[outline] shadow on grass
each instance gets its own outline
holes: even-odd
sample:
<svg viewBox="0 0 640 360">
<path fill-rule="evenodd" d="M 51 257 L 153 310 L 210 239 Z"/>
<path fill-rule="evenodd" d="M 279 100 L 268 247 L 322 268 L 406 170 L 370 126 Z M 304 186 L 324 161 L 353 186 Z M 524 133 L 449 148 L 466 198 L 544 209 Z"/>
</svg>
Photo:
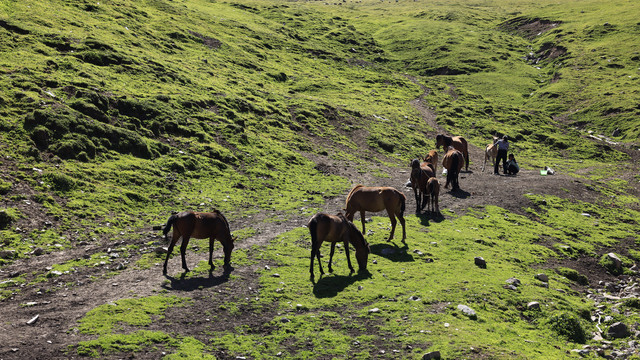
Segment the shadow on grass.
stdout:
<svg viewBox="0 0 640 360">
<path fill-rule="evenodd" d="M 394 262 L 411 262 L 415 261 L 414 257 L 408 251 L 408 245 L 404 243 L 402 247 L 398 247 L 395 243 L 384 243 L 380 244 L 370 245 L 371 253 L 378 255 Z"/>
<path fill-rule="evenodd" d="M 162 287 L 168 290 L 179 291 L 192 291 L 198 289 L 211 288 L 222 284 L 228 281 L 230 273 L 233 269 L 225 270 L 220 276 L 214 276 L 212 271 L 208 271 L 209 277 L 197 276 L 186 278 L 187 272 L 183 272 L 179 278 L 175 278 L 169 275 L 164 275 L 170 282 L 170 284 L 163 284 Z"/>
<path fill-rule="evenodd" d="M 318 298 L 327 298 L 334 297 L 348 286 L 353 284 L 353 283 L 371 278 L 371 273 L 367 270 L 363 270 L 354 275 L 345 276 L 343 275 L 332 275 L 326 276 L 322 275 L 318 281 L 314 283 L 313 294 Z"/>
<path fill-rule="evenodd" d="M 425 213 L 416 214 L 416 215 L 420 220 L 421 225 L 426 227 L 430 226 L 430 221 L 432 221 L 438 223 L 442 222 L 445 219 L 441 212 L 423 212 Z"/>
</svg>

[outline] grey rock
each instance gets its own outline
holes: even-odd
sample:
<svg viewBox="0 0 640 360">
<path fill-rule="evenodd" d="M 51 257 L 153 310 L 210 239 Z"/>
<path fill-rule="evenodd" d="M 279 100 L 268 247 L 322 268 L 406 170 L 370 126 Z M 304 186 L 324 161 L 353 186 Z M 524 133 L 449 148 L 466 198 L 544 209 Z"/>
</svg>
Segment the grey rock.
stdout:
<svg viewBox="0 0 640 360">
<path fill-rule="evenodd" d="M 380 311 L 380 309 L 378 308 L 373 308 L 368 311 L 370 313 L 379 313 Z"/>
<path fill-rule="evenodd" d="M 441 355 L 439 351 L 433 351 L 423 355 L 422 360 L 437 360 L 441 359 Z"/>
<path fill-rule="evenodd" d="M 485 259 L 481 257 L 475 257 L 474 260 L 475 265 L 483 269 L 487 267 Z"/>
<path fill-rule="evenodd" d="M 459 310 L 466 316 L 473 320 L 475 320 L 477 319 L 477 315 L 475 311 L 471 308 L 465 305 L 459 304 L 457 307 L 458 311 Z"/>
<path fill-rule="evenodd" d="M 39 256 L 44 254 L 45 253 L 44 249 L 43 249 L 39 247 L 35 249 L 34 249 L 33 253 L 35 256 Z"/>
<path fill-rule="evenodd" d="M 527 308 L 530 310 L 539 311 L 541 309 L 540 304 L 539 302 L 532 301 L 527 304 Z"/>
<path fill-rule="evenodd" d="M 549 279 L 549 278 L 546 274 L 542 273 L 540 273 L 536 275 L 535 276 L 536 279 L 546 283 L 548 283 Z"/>
<path fill-rule="evenodd" d="M 609 338 L 624 338 L 629 336 L 630 334 L 628 327 L 624 323 L 618 322 L 616 322 L 609 327 L 607 334 Z"/>
<path fill-rule="evenodd" d="M 514 277 L 507 279 L 506 282 L 508 284 L 516 286 L 516 287 L 521 285 L 521 284 L 520 280 Z"/>
<path fill-rule="evenodd" d="M 38 321 L 39 317 L 39 315 L 34 316 L 33 318 L 26 322 L 28 325 L 32 325 L 36 323 Z"/>
</svg>

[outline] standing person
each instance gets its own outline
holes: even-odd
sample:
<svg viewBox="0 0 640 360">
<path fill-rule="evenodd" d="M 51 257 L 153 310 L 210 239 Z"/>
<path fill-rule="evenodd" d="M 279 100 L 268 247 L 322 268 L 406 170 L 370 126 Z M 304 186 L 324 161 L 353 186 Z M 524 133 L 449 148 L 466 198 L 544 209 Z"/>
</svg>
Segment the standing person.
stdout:
<svg viewBox="0 0 640 360">
<path fill-rule="evenodd" d="M 509 147 L 508 138 L 505 134 L 501 139 L 497 141 L 498 151 L 494 168 L 494 175 L 499 175 L 498 169 L 498 165 L 501 159 L 503 163 L 503 171 L 506 175 L 507 171 L 507 164 L 506 166 L 508 149 Z"/>
<path fill-rule="evenodd" d="M 513 175 L 517 174 L 519 171 L 519 166 L 515 159 L 514 155 L 513 154 L 509 154 L 509 159 L 507 162 L 507 168 L 506 173 Z"/>
</svg>

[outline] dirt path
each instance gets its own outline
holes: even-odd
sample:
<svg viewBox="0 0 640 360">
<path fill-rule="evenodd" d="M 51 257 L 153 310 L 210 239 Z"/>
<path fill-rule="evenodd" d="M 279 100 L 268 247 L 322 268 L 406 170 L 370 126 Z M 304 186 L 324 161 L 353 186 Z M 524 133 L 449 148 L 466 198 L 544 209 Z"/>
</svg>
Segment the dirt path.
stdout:
<svg viewBox="0 0 640 360">
<path fill-rule="evenodd" d="M 265 264 L 248 267 L 237 267 L 233 274 L 242 280 L 230 287 L 220 268 L 213 272 L 213 278 L 197 278 L 181 281 L 163 276 L 160 265 L 142 271 L 131 266 L 141 254 L 129 258 L 129 267 L 110 277 L 100 277 L 110 271 L 107 266 L 83 269 L 77 272 L 60 276 L 55 283 L 44 285 L 42 289 L 26 286 L 13 298 L 2 303 L 2 321 L 0 325 L 0 359 L 44 359 L 69 358 L 65 353 L 67 346 L 95 337 L 79 334 L 75 329 L 79 319 L 92 309 L 100 305 L 135 296 L 151 296 L 165 289 L 172 295 L 193 297 L 196 304 L 207 294 L 197 289 L 214 288 L 230 298 L 253 295 L 258 287 L 255 270 Z M 516 176 L 494 176 L 491 169 L 481 172 L 483 150 L 470 145 L 470 171 L 462 173 L 460 179 L 461 190 L 454 193 L 441 188 L 440 208 L 446 218 L 453 211 L 458 214 L 470 207 L 496 205 L 521 214 L 530 203 L 523 195 L 529 193 L 553 195 L 586 201 L 593 200 L 593 192 L 587 190 L 588 183 L 565 175 L 541 176 L 538 169 L 524 169 Z M 356 184 L 397 187 L 407 195 L 407 216 L 414 214 L 416 206 L 411 188 L 405 186 L 409 177 L 409 169 L 380 168 L 379 171 L 390 175 L 388 179 L 360 173 L 342 163 L 323 157 L 314 160 L 335 174 L 346 177 Z M 307 218 L 287 220 L 281 222 L 261 221 L 274 214 L 257 214 L 250 222 L 240 219 L 232 221 L 232 230 L 250 226 L 256 227 L 256 234 L 250 238 L 238 243 L 236 247 L 248 249 L 255 245 L 265 245 L 277 235 L 306 224 Z M 10 280 L 10 274 L 20 269 L 43 270 L 46 266 L 105 250 L 107 244 L 85 246 L 70 250 L 17 261 L 0 272 L 0 282 Z M 427 135 L 434 140 L 436 133 L 445 133 L 437 124 L 435 114 L 421 97 L 410 102 L 436 132 Z M 321 210 L 333 214 L 344 207 L 344 196 L 327 199 Z M 137 243 L 142 246 L 157 237 L 157 231 L 142 229 L 145 238 Z M 176 318 L 176 326 L 185 334 L 195 331 Z M 179 258 L 174 257 L 170 264 L 170 273 L 179 273 Z M 210 298 L 201 305 L 195 305 L 195 314 L 211 306 Z M 135 358 L 154 358 L 158 354 L 136 354 Z M 192 254 L 186 259 L 193 264 L 200 260 Z M 34 325 L 25 324 L 36 315 L 40 316 Z M 48 293 L 46 287 L 57 289 Z M 214 254 L 220 258 L 220 248 Z M 441 173 L 439 178 L 445 183 Z"/>
</svg>

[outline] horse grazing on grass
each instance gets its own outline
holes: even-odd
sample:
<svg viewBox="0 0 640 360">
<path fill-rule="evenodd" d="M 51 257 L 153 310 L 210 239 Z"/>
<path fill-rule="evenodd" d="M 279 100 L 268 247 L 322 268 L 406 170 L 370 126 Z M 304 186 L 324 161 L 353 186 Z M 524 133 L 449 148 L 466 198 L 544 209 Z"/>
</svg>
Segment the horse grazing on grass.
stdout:
<svg viewBox="0 0 640 360">
<path fill-rule="evenodd" d="M 189 270 L 186 264 L 185 255 L 189 240 L 191 237 L 199 239 L 209 238 L 209 264 L 212 270 L 215 268 L 212 259 L 213 248 L 215 239 L 219 240 L 223 246 L 224 254 L 224 266 L 225 270 L 230 270 L 230 263 L 231 253 L 234 247 L 234 239 L 231 234 L 228 221 L 220 211 L 216 210 L 212 212 L 195 212 L 189 211 L 170 216 L 163 230 L 164 237 L 168 241 L 167 235 L 173 225 L 173 233 L 164 264 L 163 270 L 163 274 L 167 274 L 167 263 L 175 245 L 180 238 L 182 238 L 181 250 L 182 267 L 187 273 Z"/>
<path fill-rule="evenodd" d="M 432 165 L 434 173 L 437 173 L 438 154 L 437 150 L 430 150 L 426 156 L 425 156 L 423 161 Z"/>
<path fill-rule="evenodd" d="M 434 213 L 440 213 L 439 208 L 439 197 L 440 183 L 436 177 L 432 177 L 428 179 L 426 188 L 427 198 L 426 202 L 427 207 L 427 211 Z M 429 203 L 429 197 L 431 201 Z"/>
<path fill-rule="evenodd" d="M 356 185 L 349 193 L 346 200 L 346 217 L 349 221 L 353 221 L 355 212 L 360 212 L 362 227 L 362 233 L 365 234 L 365 211 L 378 212 L 386 209 L 392 225 L 391 232 L 388 241 L 393 239 L 397 221 L 396 217 L 399 219 L 403 229 L 403 235 L 402 242 L 405 242 L 406 237 L 405 220 L 403 216 L 405 210 L 406 198 L 404 194 L 392 187 L 365 187 L 362 185 Z"/>
<path fill-rule="evenodd" d="M 426 204 L 426 188 L 428 179 L 435 176 L 435 171 L 432 164 L 426 162 L 420 163 L 419 159 L 414 159 L 411 163 L 411 167 L 412 167 L 410 179 L 416 201 L 416 212 L 420 211 Z"/>
<path fill-rule="evenodd" d="M 495 166 L 495 161 L 497 156 L 498 150 L 496 143 L 499 137 L 493 136 L 493 141 L 492 143 L 487 145 L 485 151 L 485 155 L 484 162 L 482 168 L 482 172 L 484 172 L 487 161 L 487 160 L 491 159 L 492 163 L 492 166 Z"/>
<path fill-rule="evenodd" d="M 443 158 L 443 165 L 446 170 L 447 168 L 447 176 L 446 181 L 445 188 L 448 188 L 449 184 L 452 183 L 452 190 L 456 190 L 460 189 L 459 184 L 459 174 L 464 164 L 464 159 L 463 154 L 452 146 L 449 146 Z"/>
<path fill-rule="evenodd" d="M 314 273 L 313 268 L 314 256 L 317 257 L 321 275 L 324 274 L 320 259 L 320 248 L 322 243 L 326 241 L 331 242 L 331 248 L 329 262 L 329 272 L 333 272 L 332 267 L 332 256 L 333 258 L 336 243 L 340 241 L 344 242 L 346 256 L 349 268 L 352 274 L 354 271 L 350 260 L 349 249 L 349 242 L 354 246 L 356 253 L 356 257 L 360 271 L 366 270 L 368 255 L 370 251 L 369 245 L 362 234 L 353 223 L 340 213 L 334 216 L 323 213 L 318 213 L 310 219 L 308 226 L 311 236 L 312 249 L 310 259 L 310 279 L 314 281 Z"/>
<path fill-rule="evenodd" d="M 465 166 L 465 171 L 468 171 L 469 161 L 468 145 L 466 140 L 461 136 L 456 136 L 452 137 L 445 135 L 440 134 L 436 136 L 436 149 L 438 149 L 441 145 L 446 152 L 449 147 L 452 146 L 463 154 L 464 158 Z"/>
</svg>

